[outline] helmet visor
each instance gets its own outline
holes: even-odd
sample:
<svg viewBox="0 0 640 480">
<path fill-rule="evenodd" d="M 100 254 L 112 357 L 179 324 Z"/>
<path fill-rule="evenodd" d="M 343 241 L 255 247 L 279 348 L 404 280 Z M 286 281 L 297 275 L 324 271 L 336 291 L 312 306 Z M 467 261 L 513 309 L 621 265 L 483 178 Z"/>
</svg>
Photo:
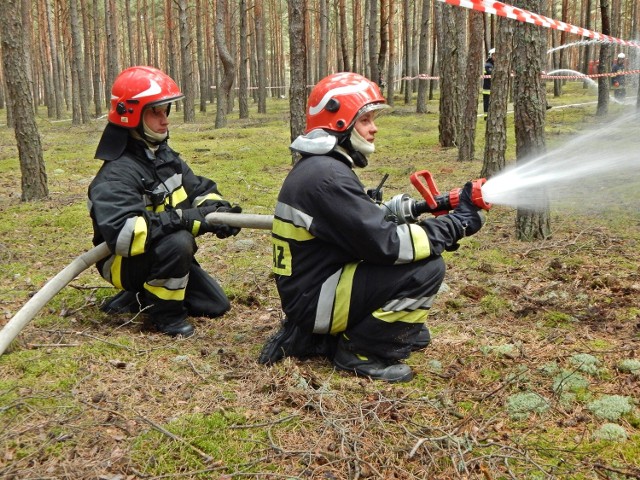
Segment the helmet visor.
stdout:
<svg viewBox="0 0 640 480">
<path fill-rule="evenodd" d="M 392 109 L 392 107 L 385 103 L 380 102 L 368 104 L 362 107 L 354 118 L 349 128 L 353 127 L 359 118 L 368 113 L 374 112 L 374 119 L 386 112 Z"/>
</svg>

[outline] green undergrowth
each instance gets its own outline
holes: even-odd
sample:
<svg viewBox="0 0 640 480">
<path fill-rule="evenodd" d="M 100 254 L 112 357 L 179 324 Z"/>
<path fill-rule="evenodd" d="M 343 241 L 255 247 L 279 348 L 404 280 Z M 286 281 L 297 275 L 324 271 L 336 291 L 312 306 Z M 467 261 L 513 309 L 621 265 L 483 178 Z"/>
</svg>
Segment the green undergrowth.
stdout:
<svg viewBox="0 0 640 480">
<path fill-rule="evenodd" d="M 182 444 L 157 431 L 151 430 L 141 435 L 134 444 L 132 458 L 140 467 L 140 472 L 145 475 L 158 475 L 202 470 L 213 465 L 219 465 L 219 469 L 215 467 L 191 478 L 211 478 L 211 472 L 217 470 L 223 472 L 227 470 L 234 471 L 236 466 L 245 464 L 256 458 L 256 443 L 266 438 L 266 433 L 258 433 L 248 425 L 245 417 L 240 413 L 222 411 L 206 415 L 187 415 L 161 427 L 179 438 L 190 438 L 190 444 Z M 242 470 L 243 475 L 251 474 L 252 468 Z"/>
</svg>

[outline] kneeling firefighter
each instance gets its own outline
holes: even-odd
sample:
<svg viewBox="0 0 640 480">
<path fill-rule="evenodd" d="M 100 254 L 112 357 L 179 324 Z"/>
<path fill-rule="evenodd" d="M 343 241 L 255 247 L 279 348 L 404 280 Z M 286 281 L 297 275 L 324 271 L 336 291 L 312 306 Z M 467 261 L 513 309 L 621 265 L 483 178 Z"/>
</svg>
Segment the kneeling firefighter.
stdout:
<svg viewBox="0 0 640 480">
<path fill-rule="evenodd" d="M 106 241 L 112 255 L 96 263 L 101 276 L 122 291 L 103 306 L 105 312 L 136 312 L 143 308 L 158 331 L 171 336 L 191 336 L 194 332 L 194 326 L 187 320 L 188 316 L 218 317 L 231 307 L 222 287 L 194 260 L 197 249 L 195 238 L 204 233 L 214 233 L 220 238 L 236 235 L 240 229 L 224 225 L 209 225 L 204 218 L 214 211 L 240 213 L 242 208 L 223 199 L 214 181 L 195 174 L 183 159 L 168 144 L 168 118 L 172 104 L 184 97 L 173 79 L 158 69 L 137 65 L 120 72 L 112 87 L 109 118 L 94 156 L 104 162 L 88 189 L 88 201 L 94 232 L 94 246 Z"/>
<path fill-rule="evenodd" d="M 312 90 L 307 105 L 305 133 L 294 140 L 290 148 L 302 155 L 284 181 L 277 200 L 272 233 L 273 253 L 273 268 L 285 318 L 280 328 L 264 345 L 258 360 L 261 364 L 272 364 L 287 356 L 302 358 L 321 356 L 331 359 L 336 368 L 377 379 L 393 382 L 409 381 L 413 375 L 412 368 L 401 362 L 412 350 L 429 345 L 430 335 L 425 323 L 429 309 L 444 278 L 445 265 L 441 255 L 443 251 L 456 249 L 458 240 L 479 231 L 484 219 L 470 199 L 471 183 L 465 185 L 457 208 L 451 213 L 412 224 L 399 224 L 389 219 L 388 213 L 371 199 L 354 171 L 354 167 L 365 167 L 375 149 L 376 115 L 389 108 L 377 85 L 361 75 L 346 72 L 330 75 L 319 82 Z"/>
</svg>

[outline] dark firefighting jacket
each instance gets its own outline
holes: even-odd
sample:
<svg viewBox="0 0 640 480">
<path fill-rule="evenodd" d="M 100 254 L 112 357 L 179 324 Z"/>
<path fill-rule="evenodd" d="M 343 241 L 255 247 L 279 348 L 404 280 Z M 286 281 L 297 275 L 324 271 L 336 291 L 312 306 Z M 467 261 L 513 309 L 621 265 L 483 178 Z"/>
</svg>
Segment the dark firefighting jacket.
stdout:
<svg viewBox="0 0 640 480">
<path fill-rule="evenodd" d="M 97 245 L 105 240 L 112 253 L 124 257 L 144 254 L 152 243 L 168 234 L 185 228 L 178 210 L 224 202 L 214 181 L 194 174 L 190 168 L 166 142 L 161 143 L 155 153 L 142 141 L 129 137 L 126 149 L 118 158 L 112 160 L 106 159 L 88 189 L 88 204 L 94 232 L 93 243 Z M 194 237 L 199 231 L 192 231 Z"/>
<path fill-rule="evenodd" d="M 489 57 L 486 61 L 484 65 L 484 75 L 488 75 L 490 76 L 493 74 L 494 66 L 494 61 L 493 57 Z M 490 95 L 492 77 L 486 77 L 488 78 L 483 78 L 482 87 L 482 95 Z"/>
<path fill-rule="evenodd" d="M 624 87 L 625 83 L 625 75 L 621 74 L 617 74 L 611 78 L 611 85 L 615 88 Z M 625 69 L 624 63 L 619 63 L 615 61 L 612 67 L 612 73 L 624 72 L 624 67 Z"/>
<path fill-rule="evenodd" d="M 440 255 L 445 248 L 452 247 L 465 234 L 459 221 L 446 215 L 413 224 L 399 225 L 385 218 L 385 211 L 371 199 L 348 161 L 333 151 L 325 155 L 303 157 L 293 168 L 283 183 L 276 206 L 272 232 L 273 254 L 273 269 L 284 312 L 289 318 L 296 319 L 314 314 L 321 289 L 336 281 L 335 277 L 346 263 L 363 261 L 383 265 L 393 265 L 419 261 L 433 255 Z"/>
</svg>

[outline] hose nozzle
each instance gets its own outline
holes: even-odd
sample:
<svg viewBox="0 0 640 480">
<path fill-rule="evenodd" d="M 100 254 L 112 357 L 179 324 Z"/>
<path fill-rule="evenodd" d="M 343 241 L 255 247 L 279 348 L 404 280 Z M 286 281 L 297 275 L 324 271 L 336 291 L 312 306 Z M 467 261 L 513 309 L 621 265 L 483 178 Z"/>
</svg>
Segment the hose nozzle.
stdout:
<svg viewBox="0 0 640 480">
<path fill-rule="evenodd" d="M 436 216 L 445 214 L 454 209 L 459 205 L 459 199 L 462 188 L 453 189 L 441 195 L 430 172 L 426 170 L 424 170 L 413 173 L 410 178 L 413 185 L 421 194 L 425 202 L 416 202 L 415 209 L 417 214 L 425 213 L 429 212 Z M 471 201 L 478 207 L 485 210 L 489 210 L 492 205 L 484 200 L 482 196 L 482 187 L 487 179 L 481 178 L 472 181 Z"/>
</svg>

